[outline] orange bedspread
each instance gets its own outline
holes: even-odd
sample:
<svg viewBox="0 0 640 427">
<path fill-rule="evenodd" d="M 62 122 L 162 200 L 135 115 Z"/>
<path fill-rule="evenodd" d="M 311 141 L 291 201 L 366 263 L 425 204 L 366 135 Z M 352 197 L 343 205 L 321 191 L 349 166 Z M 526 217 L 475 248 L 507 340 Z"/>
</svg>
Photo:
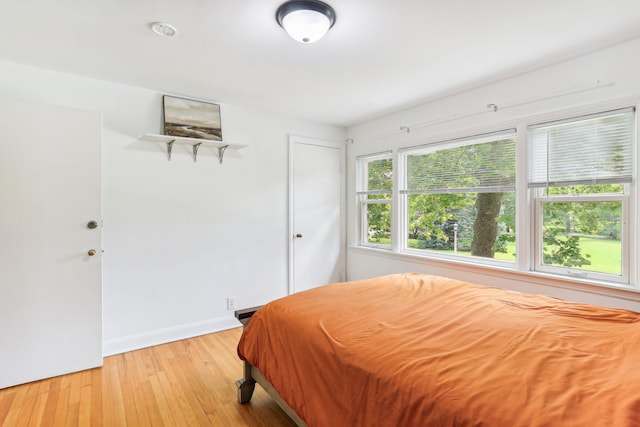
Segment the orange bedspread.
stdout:
<svg viewBox="0 0 640 427">
<path fill-rule="evenodd" d="M 640 426 L 640 313 L 567 302 L 543 296 L 529 295 L 428 275 L 400 274 L 368 280 L 328 285 L 271 302 L 257 312 L 246 327 L 238 347 L 239 356 L 259 368 L 284 399 L 309 426 L 501 426 Z"/>
</svg>

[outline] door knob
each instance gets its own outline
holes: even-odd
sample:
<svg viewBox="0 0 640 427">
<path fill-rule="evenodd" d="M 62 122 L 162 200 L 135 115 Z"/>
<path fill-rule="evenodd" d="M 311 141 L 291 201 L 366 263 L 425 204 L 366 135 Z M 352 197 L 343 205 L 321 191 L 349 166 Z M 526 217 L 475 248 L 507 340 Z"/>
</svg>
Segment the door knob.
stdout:
<svg viewBox="0 0 640 427">
<path fill-rule="evenodd" d="M 98 223 L 96 221 L 92 220 L 87 223 L 87 228 L 92 229 L 94 229 L 98 227 Z"/>
<path fill-rule="evenodd" d="M 94 256 L 96 253 L 97 252 L 93 249 L 91 249 L 86 253 L 90 256 Z"/>
<path fill-rule="evenodd" d="M 298 238 L 302 238 L 303 237 L 302 234 L 299 233 L 294 237 Z"/>
</svg>

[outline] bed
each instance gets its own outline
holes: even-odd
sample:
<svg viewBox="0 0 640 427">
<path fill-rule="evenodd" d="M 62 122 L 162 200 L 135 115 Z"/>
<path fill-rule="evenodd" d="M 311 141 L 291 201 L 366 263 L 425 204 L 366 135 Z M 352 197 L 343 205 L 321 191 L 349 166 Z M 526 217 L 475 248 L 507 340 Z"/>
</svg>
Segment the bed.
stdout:
<svg viewBox="0 0 640 427">
<path fill-rule="evenodd" d="M 640 314 L 632 311 L 569 302 L 545 296 L 524 294 L 425 274 L 397 274 L 365 280 L 333 284 L 298 293 L 271 302 L 262 307 L 236 313 L 245 326 L 238 347 L 238 355 L 244 362 L 244 377 L 238 382 L 240 402 L 249 402 L 256 381 L 266 388 L 298 424 L 311 427 L 370 426 L 640 426 Z"/>
</svg>

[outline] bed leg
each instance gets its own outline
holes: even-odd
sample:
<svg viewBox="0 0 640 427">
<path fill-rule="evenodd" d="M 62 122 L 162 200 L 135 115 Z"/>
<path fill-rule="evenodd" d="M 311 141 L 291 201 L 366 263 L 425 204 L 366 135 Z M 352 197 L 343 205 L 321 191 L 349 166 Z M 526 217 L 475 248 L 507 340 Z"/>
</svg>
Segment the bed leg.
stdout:
<svg viewBox="0 0 640 427">
<path fill-rule="evenodd" d="M 241 403 L 247 403 L 251 400 L 255 387 L 255 383 L 256 383 L 251 374 L 251 366 L 248 362 L 244 361 L 244 377 L 236 382 L 238 389 L 238 401 Z"/>
<path fill-rule="evenodd" d="M 251 374 L 251 364 L 245 361 L 243 363 L 244 377 L 236 382 L 238 390 L 238 401 L 241 403 L 247 403 L 251 400 L 255 387 L 255 381 Z M 262 306 L 257 306 L 249 308 L 237 310 L 235 312 L 235 317 L 242 323 L 243 327 L 246 327 L 252 316 Z"/>
</svg>

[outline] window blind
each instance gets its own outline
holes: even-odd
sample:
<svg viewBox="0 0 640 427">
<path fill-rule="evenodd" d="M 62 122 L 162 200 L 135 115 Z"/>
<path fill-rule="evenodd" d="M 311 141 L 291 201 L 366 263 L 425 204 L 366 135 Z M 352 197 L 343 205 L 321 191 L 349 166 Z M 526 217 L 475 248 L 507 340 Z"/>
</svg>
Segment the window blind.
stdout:
<svg viewBox="0 0 640 427">
<path fill-rule="evenodd" d="M 569 120 L 547 123 L 529 127 L 529 188 L 543 187 L 581 185 L 593 185 L 631 182 L 633 166 L 634 120 L 635 110 L 631 108 L 581 117 Z"/>
<path fill-rule="evenodd" d="M 401 191 L 402 194 L 470 193 L 515 191 L 515 130 L 509 130 L 440 143 L 404 150 L 405 163 L 404 186 Z"/>
</svg>

